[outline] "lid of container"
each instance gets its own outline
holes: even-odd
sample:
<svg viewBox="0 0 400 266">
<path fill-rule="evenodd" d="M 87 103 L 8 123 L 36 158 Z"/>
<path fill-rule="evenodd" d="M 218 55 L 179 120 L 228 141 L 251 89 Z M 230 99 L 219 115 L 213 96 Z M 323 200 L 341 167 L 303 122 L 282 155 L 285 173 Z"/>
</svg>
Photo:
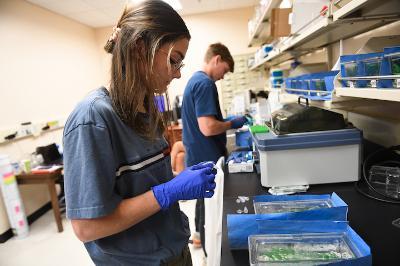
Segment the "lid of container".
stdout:
<svg viewBox="0 0 400 266">
<path fill-rule="evenodd" d="M 278 136 L 272 132 L 255 134 L 253 135 L 253 139 L 258 149 L 262 151 L 287 150 L 288 149 L 298 149 L 333 146 L 357 144 L 361 143 L 361 131 L 355 128 L 349 128 L 351 129 L 346 129 L 323 131 L 313 132 L 297 133 L 282 135 Z"/>
</svg>

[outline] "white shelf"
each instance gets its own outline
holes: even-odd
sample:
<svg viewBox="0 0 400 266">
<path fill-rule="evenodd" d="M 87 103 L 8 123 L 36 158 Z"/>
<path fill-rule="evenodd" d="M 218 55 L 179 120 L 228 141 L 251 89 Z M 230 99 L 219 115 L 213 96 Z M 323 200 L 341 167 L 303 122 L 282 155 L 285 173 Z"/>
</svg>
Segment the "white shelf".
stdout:
<svg viewBox="0 0 400 266">
<path fill-rule="evenodd" d="M 387 5 L 379 4 L 378 0 L 354 0 L 335 12 L 336 20 L 331 17 L 320 17 L 301 30 L 297 33 L 280 41 L 270 53 L 260 62 L 251 67 L 251 71 L 265 64 L 269 66 L 273 66 L 302 55 L 330 44 L 371 30 L 395 21 L 399 20 L 400 14 L 393 14 L 393 10 L 399 10 L 400 6 L 400 1 L 396 0 L 387 0 Z M 366 14 L 362 13 L 358 16 L 351 17 L 347 16 L 357 10 L 364 12 L 364 8 Z M 376 9 L 376 14 L 369 9 L 378 5 L 380 7 Z M 342 13 L 338 13 L 340 9 Z"/>
<path fill-rule="evenodd" d="M 360 8 L 369 1 L 367 0 L 352 0 L 347 4 L 333 13 L 333 21 L 335 21 L 348 15 L 354 12 Z"/>
<path fill-rule="evenodd" d="M 400 102 L 400 89 L 381 89 L 361 88 L 336 88 L 336 95 L 339 96 L 355 97 L 362 98 L 371 99 L 382 100 Z"/>
<path fill-rule="evenodd" d="M 52 132 L 57 130 L 62 129 L 65 127 L 63 126 L 54 126 L 56 127 L 52 127 L 46 130 L 41 130 L 36 134 L 30 134 L 22 136 L 17 136 L 14 138 L 10 140 L 3 139 L 0 141 L 0 145 L 6 145 L 6 144 L 18 141 L 29 138 L 35 138 L 47 133 Z"/>
<path fill-rule="evenodd" d="M 282 0 L 270 0 L 270 1 L 266 7 L 265 8 L 259 20 L 256 25 L 255 29 L 249 40 L 248 46 L 250 47 L 254 45 L 258 42 L 260 42 L 260 40 L 258 38 L 262 31 L 266 21 L 267 21 L 271 14 L 273 8 L 275 8 L 279 6 Z"/>
</svg>

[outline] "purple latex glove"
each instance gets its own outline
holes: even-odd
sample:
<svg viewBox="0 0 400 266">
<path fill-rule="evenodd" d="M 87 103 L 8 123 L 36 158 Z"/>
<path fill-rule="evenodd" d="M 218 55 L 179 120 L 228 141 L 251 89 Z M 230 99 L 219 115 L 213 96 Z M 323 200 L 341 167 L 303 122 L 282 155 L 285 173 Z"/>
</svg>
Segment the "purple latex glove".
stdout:
<svg viewBox="0 0 400 266">
<path fill-rule="evenodd" d="M 214 195 L 214 191 L 216 184 L 214 181 L 216 175 L 212 172 L 214 164 L 211 162 L 204 162 L 187 168 L 174 178 L 168 182 L 152 187 L 154 195 L 160 205 L 161 209 L 166 210 L 174 203 L 179 200 L 187 200 L 203 198 L 210 198 Z"/>
<path fill-rule="evenodd" d="M 231 123 L 231 128 L 236 129 L 241 128 L 247 121 L 246 117 L 244 116 L 239 116 L 235 118 L 230 121 Z"/>
</svg>

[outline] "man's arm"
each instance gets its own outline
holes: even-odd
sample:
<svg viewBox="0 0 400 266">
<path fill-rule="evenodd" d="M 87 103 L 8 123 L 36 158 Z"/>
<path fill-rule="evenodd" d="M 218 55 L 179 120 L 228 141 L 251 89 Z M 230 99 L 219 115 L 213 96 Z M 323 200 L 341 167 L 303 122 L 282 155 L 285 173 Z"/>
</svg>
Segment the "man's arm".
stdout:
<svg viewBox="0 0 400 266">
<path fill-rule="evenodd" d="M 225 132 L 232 127 L 231 121 L 221 121 L 217 120 L 214 116 L 203 116 L 197 118 L 200 130 L 204 136 L 208 136 L 206 137 L 217 135 Z"/>
<path fill-rule="evenodd" d="M 77 237 L 83 242 L 91 241 L 118 233 L 127 229 L 154 214 L 160 210 L 160 206 L 157 201 L 152 190 L 132 198 L 123 200 L 114 211 L 113 213 L 103 217 L 92 219 L 75 219 L 71 220 L 73 229 Z"/>
</svg>

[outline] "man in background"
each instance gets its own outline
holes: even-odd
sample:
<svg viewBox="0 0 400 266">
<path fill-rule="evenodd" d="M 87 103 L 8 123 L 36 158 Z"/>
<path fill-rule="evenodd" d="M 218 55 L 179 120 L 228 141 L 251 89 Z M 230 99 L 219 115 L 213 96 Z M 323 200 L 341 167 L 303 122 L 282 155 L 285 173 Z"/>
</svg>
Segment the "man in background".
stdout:
<svg viewBox="0 0 400 266">
<path fill-rule="evenodd" d="M 227 156 L 226 141 L 226 131 L 229 129 L 236 129 L 242 127 L 247 120 L 244 116 L 236 117 L 228 121 L 224 121 L 220 108 L 217 88 L 215 82 L 223 78 L 226 73 L 234 71 L 234 61 L 227 47 L 220 43 L 214 43 L 209 46 L 204 57 L 204 64 L 202 70 L 194 73 L 188 82 L 184 91 L 182 107 L 183 141 L 186 150 L 185 159 L 185 163 L 187 167 L 205 161 L 213 161 L 214 163 L 222 156 Z M 195 216 L 196 232 L 200 233 L 201 243 L 198 239 L 198 233 L 195 234 L 192 238 L 194 246 L 198 247 L 202 244 L 205 253 L 204 244 L 204 200 L 197 200 L 196 205 L 196 212 Z"/>
</svg>

